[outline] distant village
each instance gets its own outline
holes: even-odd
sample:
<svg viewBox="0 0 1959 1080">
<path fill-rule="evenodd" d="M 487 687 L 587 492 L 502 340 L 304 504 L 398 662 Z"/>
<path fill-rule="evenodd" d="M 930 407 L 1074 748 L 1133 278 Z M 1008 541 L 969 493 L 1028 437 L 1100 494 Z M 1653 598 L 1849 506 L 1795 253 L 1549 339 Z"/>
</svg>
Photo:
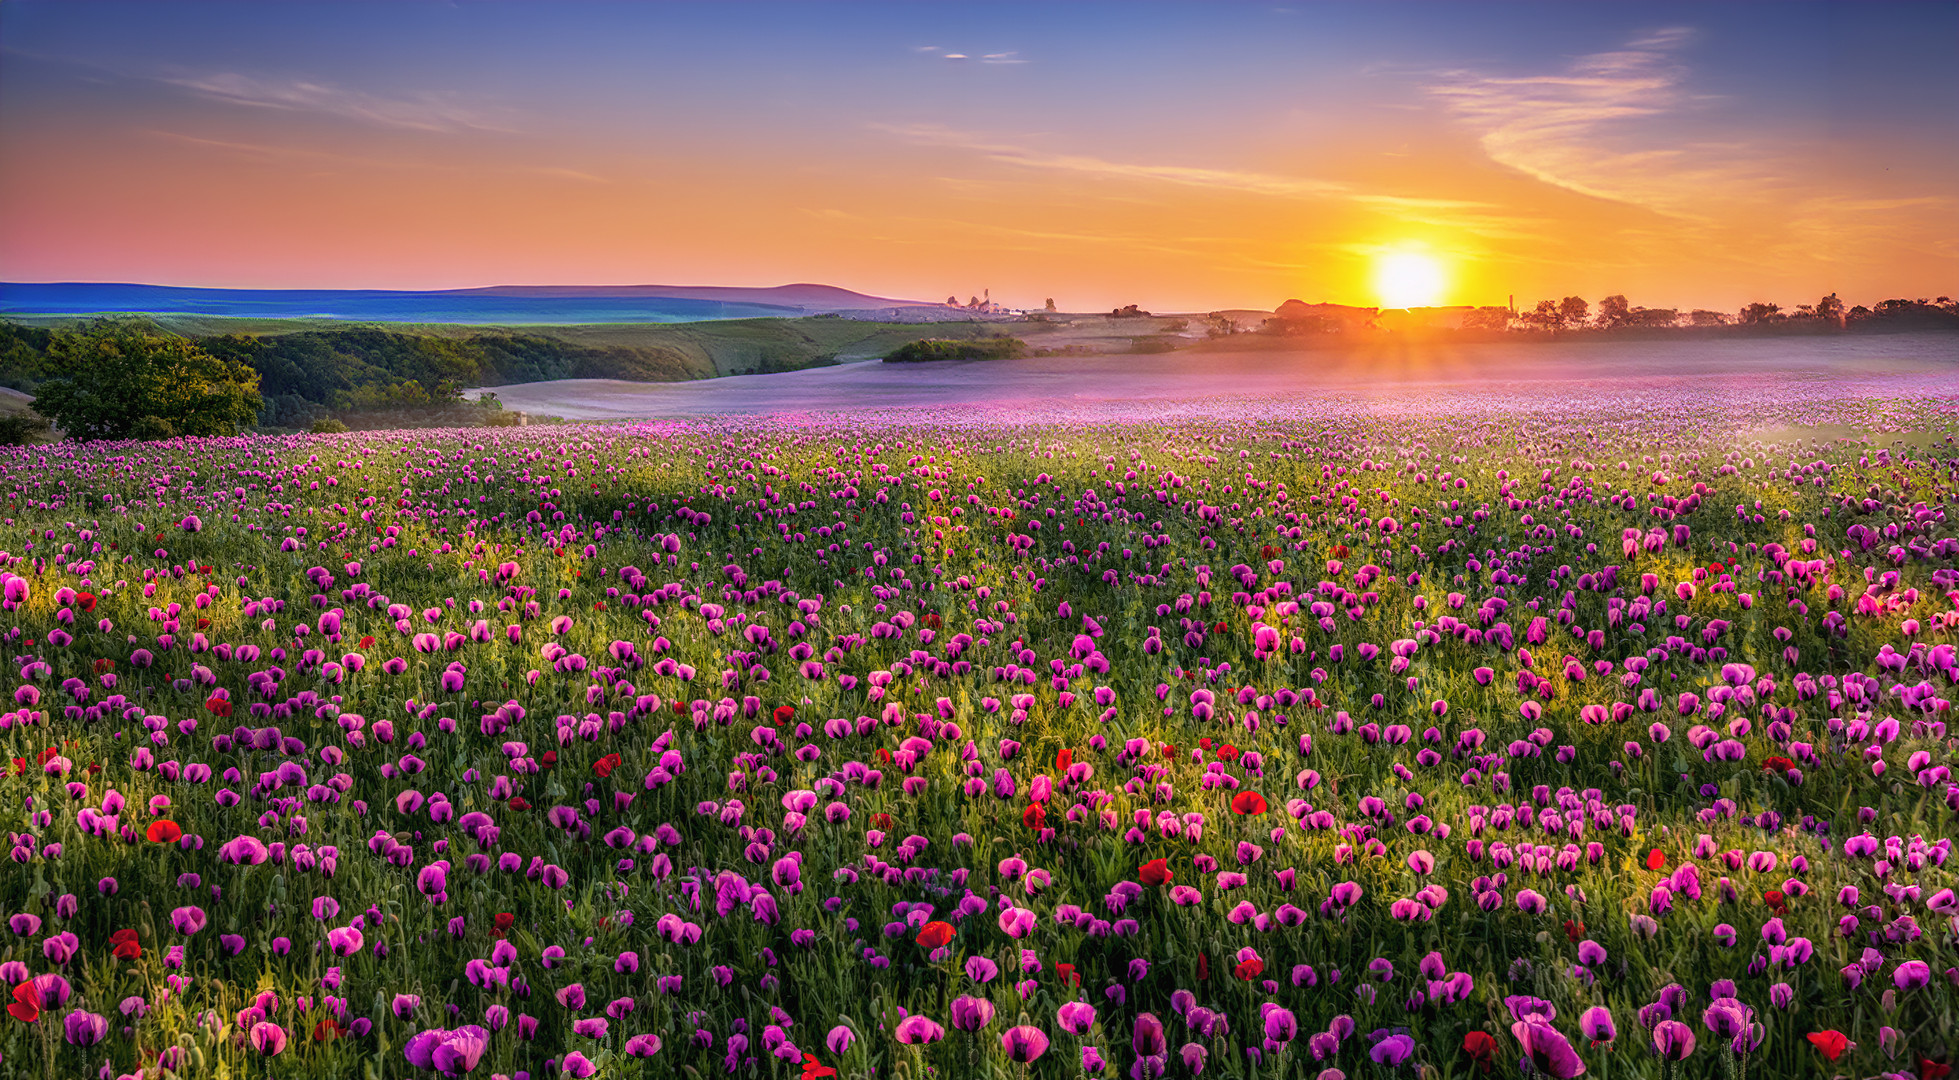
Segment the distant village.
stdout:
<svg viewBox="0 0 1959 1080">
<path fill-rule="evenodd" d="M 1775 303 L 1752 303 L 1735 312 L 1642 307 L 1630 304 L 1622 294 L 1605 297 L 1595 305 L 1577 296 L 1541 301 L 1529 308 L 1519 310 L 1513 297 L 1507 305 L 1457 305 L 1399 308 L 1368 307 L 1288 299 L 1274 310 L 1236 309 L 1177 317 L 1201 323 L 1212 337 L 1249 333 L 1283 336 L 1309 336 L 1322 334 L 1613 330 L 1706 329 L 1719 327 L 1808 329 L 1817 330 L 1959 326 L 1959 305 L 1946 295 L 1931 299 L 1888 299 L 1871 306 L 1848 306 L 1833 293 L 1816 302 L 1785 309 Z M 1059 313 L 1053 298 L 1041 309 L 1012 308 L 991 300 L 990 289 L 961 303 L 955 295 L 946 298 L 943 317 L 1040 318 Z M 1152 318 L 1152 313 L 1132 304 L 1111 310 L 1104 317 L 1112 319 Z"/>
</svg>

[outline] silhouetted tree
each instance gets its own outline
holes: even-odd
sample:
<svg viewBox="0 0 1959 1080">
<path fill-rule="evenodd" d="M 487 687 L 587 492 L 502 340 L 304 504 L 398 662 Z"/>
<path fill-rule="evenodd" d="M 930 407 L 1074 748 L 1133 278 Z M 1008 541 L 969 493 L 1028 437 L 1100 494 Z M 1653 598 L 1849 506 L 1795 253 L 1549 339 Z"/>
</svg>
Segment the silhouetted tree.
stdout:
<svg viewBox="0 0 1959 1080">
<path fill-rule="evenodd" d="M 1749 304 L 1743 307 L 1738 314 L 1737 321 L 1742 325 L 1760 325 L 1780 320 L 1780 306 L 1774 303 L 1758 303 Z"/>
<path fill-rule="evenodd" d="M 1603 329 L 1614 329 L 1627 325 L 1631 322 L 1629 305 L 1626 297 L 1622 294 L 1615 294 L 1600 300 L 1597 318 L 1597 325 Z"/>
<path fill-rule="evenodd" d="M 1843 302 L 1834 292 L 1820 299 L 1814 309 L 1817 316 L 1839 325 L 1843 324 L 1845 320 L 1845 307 Z"/>
<path fill-rule="evenodd" d="M 1589 310 L 1589 303 L 1579 296 L 1567 296 L 1559 303 L 1559 311 L 1562 326 L 1581 326 L 1586 322 Z"/>
</svg>

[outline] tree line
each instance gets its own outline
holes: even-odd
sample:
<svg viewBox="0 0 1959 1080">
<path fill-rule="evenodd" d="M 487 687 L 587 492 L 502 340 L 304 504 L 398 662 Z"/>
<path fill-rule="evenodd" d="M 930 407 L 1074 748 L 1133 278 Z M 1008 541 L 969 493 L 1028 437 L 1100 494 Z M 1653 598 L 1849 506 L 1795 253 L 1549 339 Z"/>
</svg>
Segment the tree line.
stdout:
<svg viewBox="0 0 1959 1080">
<path fill-rule="evenodd" d="M 1869 308 L 1863 305 L 1848 307 L 1834 292 L 1811 304 L 1800 304 L 1790 311 L 1773 302 L 1751 302 L 1733 313 L 1704 309 L 1651 308 L 1631 305 L 1623 293 L 1604 297 L 1594 311 L 1589 302 L 1578 296 L 1541 300 L 1533 308 L 1512 314 L 1504 309 L 1480 309 L 1463 322 L 1466 329 L 1514 329 L 1550 331 L 1593 330 L 1611 331 L 1635 328 L 1804 326 L 1822 329 L 1887 325 L 1959 326 L 1959 305 L 1946 295 L 1931 299 L 1886 299 Z"/>
</svg>

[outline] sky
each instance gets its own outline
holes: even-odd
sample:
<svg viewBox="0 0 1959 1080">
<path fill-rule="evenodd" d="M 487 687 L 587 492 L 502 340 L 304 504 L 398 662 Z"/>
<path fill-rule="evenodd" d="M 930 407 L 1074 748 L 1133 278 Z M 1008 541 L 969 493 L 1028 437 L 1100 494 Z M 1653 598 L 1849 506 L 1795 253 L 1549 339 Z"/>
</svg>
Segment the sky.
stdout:
<svg viewBox="0 0 1959 1080">
<path fill-rule="evenodd" d="M 1959 293 L 1959 3 L 1186 4 L 652 3 L 107 3 L 0 0 L 0 281 L 110 281 L 240 288 L 454 288 L 498 284 L 834 284 L 878 295 L 934 301 L 989 292 L 1002 303 L 1083 311 L 1134 303 L 1162 312 L 1274 307 L 1286 299 L 1372 305 L 1395 291 L 1395 267 L 1418 267 L 1434 302 L 1480 304 L 1624 293 L 1634 305 L 1733 310 L 1748 302 L 1806 303 L 1833 291 L 1852 304 Z"/>
</svg>

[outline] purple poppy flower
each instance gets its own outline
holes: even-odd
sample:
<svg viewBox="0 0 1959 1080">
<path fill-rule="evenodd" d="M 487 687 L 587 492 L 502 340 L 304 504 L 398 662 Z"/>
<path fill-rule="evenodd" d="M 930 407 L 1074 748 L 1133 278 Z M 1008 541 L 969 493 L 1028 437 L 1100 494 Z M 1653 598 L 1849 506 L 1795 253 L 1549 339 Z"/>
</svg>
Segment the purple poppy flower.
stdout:
<svg viewBox="0 0 1959 1080">
<path fill-rule="evenodd" d="M 1138 1015 L 1134 1023 L 1132 1037 L 1132 1048 L 1139 1057 L 1151 1057 L 1158 1058 L 1166 1056 L 1168 1052 L 1166 1036 L 1162 1023 L 1154 1014 L 1146 1012 Z"/>
<path fill-rule="evenodd" d="M 1538 1014 L 1531 1014 L 1512 1025 L 1511 1031 L 1522 1047 L 1524 1055 L 1533 1067 L 1559 1080 L 1567 1080 L 1585 1074 L 1586 1067 L 1565 1036 L 1554 1028 L 1549 1020 Z"/>
<path fill-rule="evenodd" d="M 288 1042 L 288 1036 L 284 1028 L 275 1023 L 261 1021 L 253 1024 L 248 1035 L 250 1045 L 264 1057 L 274 1057 L 283 1052 Z"/>
<path fill-rule="evenodd" d="M 1048 1036 L 1038 1028 L 1028 1025 L 1018 1025 L 1007 1030 L 1001 1037 L 1001 1044 L 1011 1061 L 1023 1064 L 1034 1062 L 1045 1054 L 1051 1044 Z"/>
<path fill-rule="evenodd" d="M 101 1041 L 106 1035 L 108 1027 L 108 1020 L 103 1016 L 78 1009 L 67 1014 L 63 1020 L 64 1037 L 68 1043 L 82 1047 L 91 1046 Z"/>
<path fill-rule="evenodd" d="M 941 1040 L 945 1034 L 944 1027 L 919 1013 L 907 1017 L 897 1025 L 894 1036 L 899 1043 L 906 1045 L 916 1045 L 929 1044 Z"/>
<path fill-rule="evenodd" d="M 950 1007 L 951 1023 L 954 1028 L 962 1031 L 975 1032 L 983 1029 L 988 1026 L 993 1018 L 995 1010 L 993 1004 L 984 998 L 963 995 L 953 1000 Z"/>
<path fill-rule="evenodd" d="M 1652 1033 L 1652 1044 L 1656 1053 L 1667 1060 L 1684 1060 L 1692 1054 L 1696 1045 L 1696 1037 L 1690 1026 L 1675 1020 L 1663 1020 L 1655 1026 Z"/>
<path fill-rule="evenodd" d="M 1616 1038 L 1616 1026 L 1609 1009 L 1603 1006 L 1593 1006 L 1583 1012 L 1578 1021 L 1581 1035 L 1596 1045 L 1602 1043 L 1612 1043 Z"/>
<path fill-rule="evenodd" d="M 1060 1028 L 1064 1031 L 1077 1036 L 1084 1035 L 1095 1025 L 1097 1017 L 1094 1006 L 1086 1002 L 1072 1001 L 1061 1005 L 1057 1012 L 1057 1021 Z"/>
<path fill-rule="evenodd" d="M 1396 1033 L 1382 1038 L 1369 1048 L 1369 1058 L 1378 1064 L 1392 1068 L 1397 1067 L 1412 1056 L 1416 1048 L 1414 1040 L 1408 1034 Z"/>
</svg>

